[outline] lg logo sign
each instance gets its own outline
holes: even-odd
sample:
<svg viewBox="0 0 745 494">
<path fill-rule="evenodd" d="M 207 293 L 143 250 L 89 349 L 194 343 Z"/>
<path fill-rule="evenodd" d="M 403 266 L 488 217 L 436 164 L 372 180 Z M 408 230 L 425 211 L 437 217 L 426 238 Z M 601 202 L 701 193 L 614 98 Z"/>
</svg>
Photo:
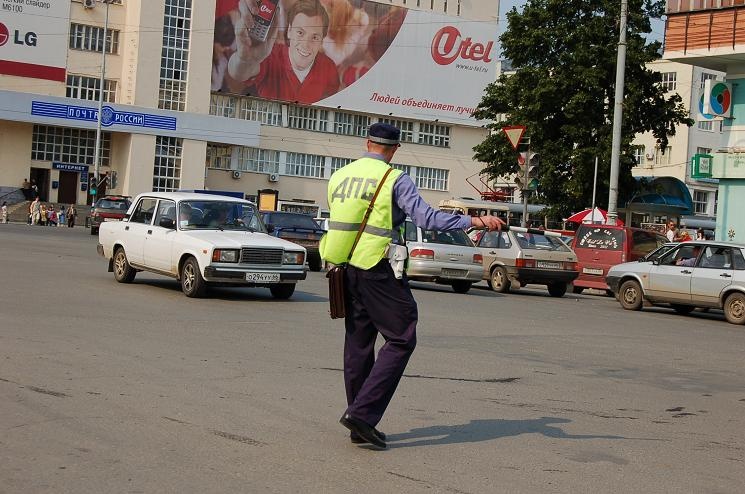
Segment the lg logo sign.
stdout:
<svg viewBox="0 0 745 494">
<path fill-rule="evenodd" d="M 33 32 L 28 32 L 21 36 L 21 32 L 18 30 L 14 30 L 13 40 L 14 44 L 19 45 L 31 46 L 33 47 L 37 46 L 37 34 Z M 6 25 L 0 22 L 0 47 L 8 43 L 11 37 L 10 32 Z"/>
</svg>

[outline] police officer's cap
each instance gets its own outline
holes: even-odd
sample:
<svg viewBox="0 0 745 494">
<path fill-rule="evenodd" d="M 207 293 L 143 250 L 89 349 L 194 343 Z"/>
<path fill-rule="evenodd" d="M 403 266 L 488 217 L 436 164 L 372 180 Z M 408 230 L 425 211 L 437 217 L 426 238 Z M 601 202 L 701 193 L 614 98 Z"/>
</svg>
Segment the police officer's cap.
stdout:
<svg viewBox="0 0 745 494">
<path fill-rule="evenodd" d="M 386 123 L 378 122 L 380 123 L 375 123 L 370 126 L 368 132 L 368 139 L 372 142 L 379 144 L 392 146 L 400 144 L 400 130 L 394 126 Z"/>
</svg>

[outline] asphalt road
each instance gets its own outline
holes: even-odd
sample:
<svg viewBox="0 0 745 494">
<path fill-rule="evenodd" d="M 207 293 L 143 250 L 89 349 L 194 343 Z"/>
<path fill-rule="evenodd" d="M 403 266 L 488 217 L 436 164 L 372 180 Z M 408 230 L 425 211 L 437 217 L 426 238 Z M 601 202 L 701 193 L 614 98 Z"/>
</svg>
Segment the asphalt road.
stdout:
<svg viewBox="0 0 745 494">
<path fill-rule="evenodd" d="M 678 492 L 736 493 L 745 486 L 745 328 L 727 324 L 720 312 L 679 316 L 665 309 L 624 312 L 615 300 L 601 295 L 569 295 L 556 300 L 537 288 L 499 296 L 484 287 L 459 296 L 446 287 L 416 284 L 420 315 L 418 346 L 380 429 L 389 435 L 389 450 L 380 452 L 352 445 L 338 420 L 345 407 L 342 374 L 343 323 L 328 319 L 324 275 L 312 272 L 290 301 L 274 301 L 266 289 L 218 288 L 205 299 L 186 299 L 176 281 L 140 272 L 132 285 L 117 284 L 95 251 L 96 240 L 83 229 L 50 228 L 0 224 L 0 493 L 203 492 L 409 493 Z"/>
</svg>

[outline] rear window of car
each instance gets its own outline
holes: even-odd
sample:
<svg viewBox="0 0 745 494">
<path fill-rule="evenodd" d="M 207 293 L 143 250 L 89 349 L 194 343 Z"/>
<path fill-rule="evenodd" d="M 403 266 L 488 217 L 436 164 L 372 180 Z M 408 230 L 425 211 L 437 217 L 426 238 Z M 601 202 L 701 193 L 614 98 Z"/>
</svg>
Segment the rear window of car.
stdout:
<svg viewBox="0 0 745 494">
<path fill-rule="evenodd" d="M 271 224 L 276 228 L 300 228 L 316 230 L 322 229 L 311 216 L 300 214 L 277 214 L 269 213 L 264 216 L 264 223 Z"/>
<path fill-rule="evenodd" d="M 585 248 L 609 251 L 615 251 L 622 250 L 623 245 L 624 233 L 624 229 L 618 229 L 602 227 L 580 227 L 575 238 L 577 239 L 575 248 Z"/>
<path fill-rule="evenodd" d="M 515 235 L 519 245 L 522 249 L 529 249 L 553 251 L 559 251 L 568 252 L 571 250 L 557 237 L 551 237 L 534 233 L 528 233 L 516 232 Z"/>
<path fill-rule="evenodd" d="M 113 199 L 101 198 L 96 204 L 95 208 L 108 209 L 118 209 L 124 212 L 126 212 L 130 205 L 130 201 L 125 199 Z"/>
<path fill-rule="evenodd" d="M 474 245 L 466 233 L 462 230 L 443 231 L 429 230 L 423 230 L 423 242 L 449 245 L 470 246 Z"/>
</svg>

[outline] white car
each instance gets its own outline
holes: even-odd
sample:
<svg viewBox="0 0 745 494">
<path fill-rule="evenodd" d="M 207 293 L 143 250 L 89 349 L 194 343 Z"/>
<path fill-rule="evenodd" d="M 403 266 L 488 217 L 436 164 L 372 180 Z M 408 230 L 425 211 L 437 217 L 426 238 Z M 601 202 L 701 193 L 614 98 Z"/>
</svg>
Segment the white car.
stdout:
<svg viewBox="0 0 745 494">
<path fill-rule="evenodd" d="M 183 292 L 189 297 L 203 296 L 208 284 L 237 285 L 256 287 L 268 287 L 275 298 L 286 299 L 293 294 L 297 282 L 306 278 L 306 250 L 301 246 L 267 234 L 254 203 L 232 197 L 199 193 L 175 192 L 154 192 L 138 195 L 122 221 L 101 223 L 97 251 L 109 261 L 109 269 L 119 283 L 131 283 L 138 271 L 147 271 L 175 278 L 180 281 Z"/>
</svg>

